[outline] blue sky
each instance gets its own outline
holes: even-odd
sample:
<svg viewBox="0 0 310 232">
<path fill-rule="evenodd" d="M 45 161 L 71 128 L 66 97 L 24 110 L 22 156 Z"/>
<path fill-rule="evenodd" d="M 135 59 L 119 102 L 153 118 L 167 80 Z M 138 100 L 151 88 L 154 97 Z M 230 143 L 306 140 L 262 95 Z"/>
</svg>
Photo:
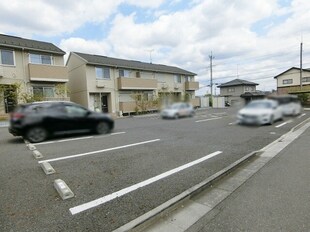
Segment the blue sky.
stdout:
<svg viewBox="0 0 310 232">
<path fill-rule="evenodd" d="M 153 63 L 159 63 L 169 65 L 174 65 L 198 74 L 196 78 L 202 86 L 197 94 L 203 94 L 210 90 L 206 87 L 210 77 L 209 56 L 212 50 L 214 57 L 213 77 L 219 84 L 238 77 L 247 80 L 259 83 L 258 88 L 262 90 L 270 90 L 276 87 L 272 77 L 293 66 L 299 66 L 299 47 L 302 34 L 304 46 L 304 67 L 310 67 L 309 41 L 310 37 L 310 0 L 304 0 L 188 0 L 145 0 L 141 1 L 131 0 L 56 0 L 52 1 L 44 0 L 35 0 L 30 4 L 25 1 L 17 0 L 11 0 L 9 5 L 3 1 L 0 4 L 0 33 L 19 36 L 27 38 L 51 42 L 58 46 L 66 52 L 75 51 L 149 62 L 149 50 L 153 50 L 152 55 Z"/>
</svg>

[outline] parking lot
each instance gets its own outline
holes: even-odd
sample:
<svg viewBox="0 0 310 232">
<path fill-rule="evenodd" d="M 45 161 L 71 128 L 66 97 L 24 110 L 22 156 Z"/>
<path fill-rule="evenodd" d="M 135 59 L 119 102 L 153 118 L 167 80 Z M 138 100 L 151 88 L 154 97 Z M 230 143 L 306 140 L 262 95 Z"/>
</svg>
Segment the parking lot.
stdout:
<svg viewBox="0 0 310 232">
<path fill-rule="evenodd" d="M 7 128 L 0 128 L 0 166 L 1 174 L 0 203 L 1 207 L 0 216 L 0 231 L 111 231 L 134 219 L 209 177 L 252 151 L 259 150 L 284 134 L 310 116 L 309 110 L 296 117 L 288 117 L 281 121 L 269 126 L 249 127 L 237 125 L 235 111 L 231 109 L 206 109 L 197 111 L 194 117 L 175 120 L 163 120 L 156 114 L 116 119 L 114 132 L 107 135 L 93 135 L 87 134 L 55 138 L 38 144 L 32 144 L 42 154 L 42 158 L 36 159 L 23 139 L 12 136 L 7 132 Z M 62 179 L 74 193 L 74 197 L 63 201 L 55 189 L 53 184 L 56 179 Z M 50 175 L 46 175 L 39 164 L 49 163 L 56 172 Z"/>
</svg>

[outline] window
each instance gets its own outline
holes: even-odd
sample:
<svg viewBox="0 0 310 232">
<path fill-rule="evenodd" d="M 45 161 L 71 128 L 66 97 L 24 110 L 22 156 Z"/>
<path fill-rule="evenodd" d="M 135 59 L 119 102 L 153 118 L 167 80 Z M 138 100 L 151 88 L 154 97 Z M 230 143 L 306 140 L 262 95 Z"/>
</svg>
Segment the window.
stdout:
<svg viewBox="0 0 310 232">
<path fill-rule="evenodd" d="M 181 83 L 181 76 L 179 75 L 175 75 L 174 78 L 174 82 L 177 83 Z"/>
<path fill-rule="evenodd" d="M 29 57 L 30 63 L 35 64 L 45 64 L 52 65 L 52 56 L 48 55 L 34 54 L 29 54 Z"/>
<path fill-rule="evenodd" d="M 188 76 L 185 76 L 185 82 L 191 82 L 192 81 L 192 77 Z"/>
<path fill-rule="evenodd" d="M 54 87 L 47 87 L 37 86 L 33 86 L 33 95 L 35 96 L 51 98 L 54 97 Z"/>
<path fill-rule="evenodd" d="M 110 79 L 110 69 L 106 67 L 98 67 L 94 68 L 96 69 L 96 79 Z"/>
<path fill-rule="evenodd" d="M 245 91 L 252 92 L 250 91 L 254 91 L 254 87 L 246 86 L 245 89 Z"/>
<path fill-rule="evenodd" d="M 293 82 L 293 80 L 291 79 L 284 79 L 283 82 L 283 84 L 292 84 Z"/>
<path fill-rule="evenodd" d="M 140 71 L 137 71 L 136 73 L 136 77 L 139 78 L 141 77 Z"/>
<path fill-rule="evenodd" d="M 88 111 L 86 109 L 76 106 L 70 105 L 66 105 L 68 106 L 65 106 L 67 114 L 69 115 L 67 116 L 74 117 L 82 117 L 86 116 L 86 115 Z"/>
<path fill-rule="evenodd" d="M 119 77 L 129 77 L 130 74 L 128 70 L 120 69 L 119 72 Z"/>
<path fill-rule="evenodd" d="M 15 65 L 14 60 L 14 54 L 13 50 L 5 50 L 1 49 L 0 52 L 1 53 L 0 58 L 0 64 L 5 65 Z"/>
<path fill-rule="evenodd" d="M 235 88 L 228 88 L 228 92 L 235 92 Z"/>
<path fill-rule="evenodd" d="M 310 77 L 304 77 L 303 79 L 302 77 L 302 82 L 310 82 Z"/>
</svg>

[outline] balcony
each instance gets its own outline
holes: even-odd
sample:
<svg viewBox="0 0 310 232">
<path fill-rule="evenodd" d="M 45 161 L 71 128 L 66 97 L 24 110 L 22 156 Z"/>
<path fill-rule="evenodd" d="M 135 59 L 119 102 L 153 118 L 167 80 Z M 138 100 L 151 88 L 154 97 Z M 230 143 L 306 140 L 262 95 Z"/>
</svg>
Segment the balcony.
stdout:
<svg viewBox="0 0 310 232">
<path fill-rule="evenodd" d="M 66 66 L 55 66 L 51 65 L 33 64 L 28 64 L 30 81 L 36 81 L 55 82 L 68 82 L 68 70 Z"/>
<path fill-rule="evenodd" d="M 118 80 L 118 89 L 121 90 L 131 90 L 135 89 L 144 90 L 152 90 L 157 89 L 157 80 L 155 79 L 149 79 L 135 78 L 131 78 L 119 77 Z"/>
<path fill-rule="evenodd" d="M 199 88 L 199 82 L 185 82 L 185 90 L 198 90 Z"/>
</svg>

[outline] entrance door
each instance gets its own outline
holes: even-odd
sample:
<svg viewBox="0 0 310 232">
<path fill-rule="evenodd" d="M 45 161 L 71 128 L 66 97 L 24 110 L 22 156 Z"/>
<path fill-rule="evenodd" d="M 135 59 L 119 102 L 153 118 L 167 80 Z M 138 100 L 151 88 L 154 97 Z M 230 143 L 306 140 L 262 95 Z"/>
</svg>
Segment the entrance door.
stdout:
<svg viewBox="0 0 310 232">
<path fill-rule="evenodd" d="M 107 113 L 108 113 L 108 96 L 106 95 L 102 95 L 101 98 L 101 102 L 102 106 L 101 109 L 102 107 L 102 112 Z"/>
</svg>

